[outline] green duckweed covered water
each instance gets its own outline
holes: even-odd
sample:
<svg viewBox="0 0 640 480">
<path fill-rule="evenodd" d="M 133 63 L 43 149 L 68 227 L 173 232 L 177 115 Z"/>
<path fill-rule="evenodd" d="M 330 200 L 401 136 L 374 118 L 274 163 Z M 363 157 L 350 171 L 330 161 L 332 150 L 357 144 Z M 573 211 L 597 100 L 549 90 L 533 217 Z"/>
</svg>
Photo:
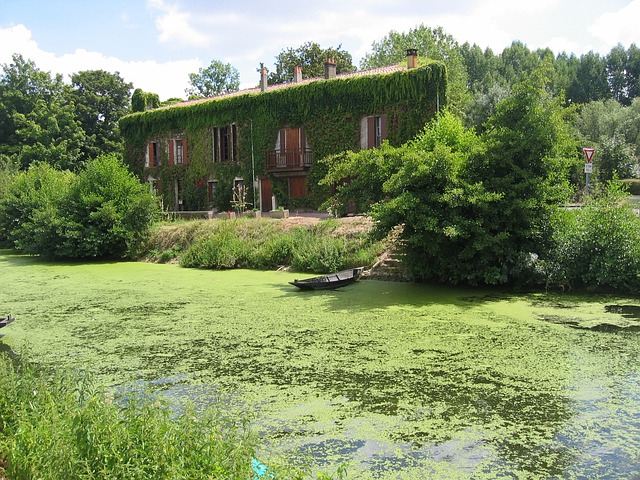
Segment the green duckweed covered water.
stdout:
<svg viewBox="0 0 640 480">
<path fill-rule="evenodd" d="M 348 462 L 349 478 L 375 479 L 472 478 L 631 478 L 640 473 L 640 308 L 637 299 L 608 296 L 557 294 L 517 294 L 366 280 L 337 291 L 300 292 L 286 282 L 302 275 L 283 272 L 191 270 L 172 265 L 138 263 L 48 264 L 26 256 L 0 255 L 0 316 L 11 311 L 17 320 L 1 331 L 3 343 L 19 353 L 24 346 L 41 363 L 90 370 L 103 382 L 118 388 L 150 386 L 179 401 L 193 401 L 200 406 L 222 401 L 230 409 L 250 413 L 267 457 L 275 452 L 304 459 L 327 471 Z"/>
</svg>

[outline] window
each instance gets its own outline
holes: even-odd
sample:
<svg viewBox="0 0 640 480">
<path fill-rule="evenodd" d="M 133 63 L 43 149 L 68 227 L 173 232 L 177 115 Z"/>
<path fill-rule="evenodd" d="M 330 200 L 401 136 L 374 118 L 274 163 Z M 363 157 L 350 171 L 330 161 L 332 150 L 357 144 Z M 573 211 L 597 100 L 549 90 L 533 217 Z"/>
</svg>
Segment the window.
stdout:
<svg viewBox="0 0 640 480">
<path fill-rule="evenodd" d="M 158 143 L 156 142 L 150 142 L 149 145 L 149 164 L 151 167 L 155 167 L 160 166 L 159 152 Z"/>
<path fill-rule="evenodd" d="M 216 198 L 217 193 L 218 183 L 217 181 L 209 181 L 208 184 L 208 201 L 209 205 L 213 205 L 214 202 Z"/>
<path fill-rule="evenodd" d="M 382 127 L 382 117 L 378 116 L 374 116 L 374 130 L 375 128 L 374 137 L 374 146 L 377 148 L 381 146 L 383 138 Z"/>
<path fill-rule="evenodd" d="M 183 146 L 183 141 L 182 139 L 179 139 L 175 140 L 175 162 L 176 164 L 180 164 L 184 163 L 184 159 L 183 154 L 184 151 Z"/>
<path fill-rule="evenodd" d="M 238 149 L 237 145 L 238 141 L 237 129 L 236 124 L 232 124 L 224 127 L 214 127 L 212 132 L 213 138 L 213 161 L 217 162 L 238 161 Z"/>
<path fill-rule="evenodd" d="M 380 147 L 382 143 L 387 137 L 387 126 L 386 115 L 379 115 L 377 116 L 372 116 L 364 117 L 361 122 L 361 149 L 376 148 Z"/>
</svg>

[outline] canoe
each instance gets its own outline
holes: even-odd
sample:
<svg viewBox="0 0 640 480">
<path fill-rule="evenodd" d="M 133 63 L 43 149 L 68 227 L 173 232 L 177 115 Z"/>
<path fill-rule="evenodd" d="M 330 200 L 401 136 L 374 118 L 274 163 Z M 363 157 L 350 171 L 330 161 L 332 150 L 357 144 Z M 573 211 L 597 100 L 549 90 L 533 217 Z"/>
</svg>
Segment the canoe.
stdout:
<svg viewBox="0 0 640 480">
<path fill-rule="evenodd" d="M 7 326 L 9 324 L 15 320 L 15 318 L 14 318 L 9 315 L 10 316 L 8 316 L 4 318 L 0 318 L 0 328 Z"/>
<path fill-rule="evenodd" d="M 303 290 L 310 290 L 333 289 L 341 287 L 353 283 L 359 279 L 365 267 L 358 267 L 351 269 L 301 280 L 297 279 L 289 283 Z"/>
</svg>

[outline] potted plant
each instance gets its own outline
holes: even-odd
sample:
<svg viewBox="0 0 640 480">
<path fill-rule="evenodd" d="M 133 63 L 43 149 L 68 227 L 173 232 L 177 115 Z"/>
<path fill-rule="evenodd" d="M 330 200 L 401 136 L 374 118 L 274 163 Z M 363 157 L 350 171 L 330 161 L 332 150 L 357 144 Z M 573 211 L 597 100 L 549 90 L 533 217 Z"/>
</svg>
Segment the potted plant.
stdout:
<svg viewBox="0 0 640 480">
<path fill-rule="evenodd" d="M 243 217 L 252 218 L 261 218 L 261 213 L 259 210 L 255 209 L 251 210 L 247 210 L 243 212 Z"/>
<path fill-rule="evenodd" d="M 289 210 L 282 207 L 277 207 L 279 208 L 275 210 L 271 210 L 270 213 L 271 218 L 283 219 L 289 217 Z"/>
</svg>

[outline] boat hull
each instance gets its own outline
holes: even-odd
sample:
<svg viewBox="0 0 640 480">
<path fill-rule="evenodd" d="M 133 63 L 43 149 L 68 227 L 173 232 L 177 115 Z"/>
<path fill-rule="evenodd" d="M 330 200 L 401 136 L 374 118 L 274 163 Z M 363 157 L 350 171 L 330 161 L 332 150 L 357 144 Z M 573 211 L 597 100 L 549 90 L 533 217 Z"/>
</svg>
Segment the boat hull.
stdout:
<svg viewBox="0 0 640 480">
<path fill-rule="evenodd" d="M 297 279 L 289 283 L 302 290 L 317 290 L 336 289 L 348 285 L 357 281 L 361 275 L 364 267 L 359 267 L 352 269 L 346 270 L 334 273 L 301 280 Z"/>
<path fill-rule="evenodd" d="M 8 315 L 8 317 L 0 319 L 0 328 L 7 326 L 9 324 L 15 320 L 16 319 Z"/>
</svg>

